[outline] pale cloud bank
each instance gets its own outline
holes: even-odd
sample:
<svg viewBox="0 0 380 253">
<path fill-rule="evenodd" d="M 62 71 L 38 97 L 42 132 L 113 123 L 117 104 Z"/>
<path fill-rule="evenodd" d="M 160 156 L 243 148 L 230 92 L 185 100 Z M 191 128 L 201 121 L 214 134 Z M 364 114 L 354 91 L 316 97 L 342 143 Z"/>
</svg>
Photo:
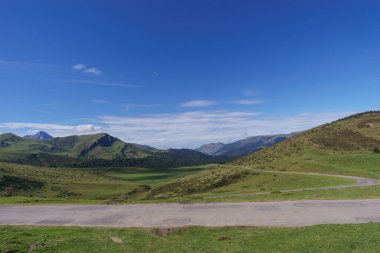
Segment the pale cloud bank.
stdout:
<svg viewBox="0 0 380 253">
<path fill-rule="evenodd" d="M 4 123 L 0 123 L 0 129 L 7 129 L 11 130 L 24 129 L 29 132 L 34 131 L 50 131 L 57 136 L 65 136 L 75 134 L 83 134 L 92 133 L 97 131 L 101 131 L 102 128 L 103 127 L 91 124 L 70 125 L 60 124 L 38 123 L 23 123 L 9 122 Z"/>
<path fill-rule="evenodd" d="M 347 112 L 323 113 L 303 113 L 285 117 L 274 117 L 262 115 L 257 112 L 219 111 L 194 111 L 190 112 L 171 114 L 155 114 L 132 117 L 110 116 L 101 116 L 94 120 L 93 124 L 77 125 L 53 124 L 23 123 L 0 123 L 0 130 L 5 130 L 10 132 L 23 133 L 41 130 L 47 131 L 54 136 L 64 136 L 76 134 L 90 134 L 102 132 L 108 133 L 125 141 L 149 145 L 161 148 L 194 148 L 206 143 L 223 141 L 224 142 L 229 142 L 250 136 L 287 133 L 306 130 L 319 125 L 327 123 L 351 114 Z"/>
</svg>

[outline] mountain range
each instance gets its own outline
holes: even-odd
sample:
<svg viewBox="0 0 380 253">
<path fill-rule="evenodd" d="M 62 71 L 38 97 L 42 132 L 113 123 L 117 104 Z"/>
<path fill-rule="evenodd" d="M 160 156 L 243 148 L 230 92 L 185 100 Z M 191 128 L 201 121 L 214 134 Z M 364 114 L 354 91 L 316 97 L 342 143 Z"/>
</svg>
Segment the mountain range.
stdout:
<svg viewBox="0 0 380 253">
<path fill-rule="evenodd" d="M 257 151 L 264 148 L 272 146 L 296 135 L 300 133 L 296 132 L 298 133 L 283 134 L 256 136 L 247 138 L 231 143 L 227 144 L 221 143 L 214 143 L 206 144 L 194 150 L 210 155 L 215 156 L 222 156 L 237 157 L 244 156 Z"/>
<path fill-rule="evenodd" d="M 106 133 L 87 135 L 76 135 L 64 137 L 51 138 L 47 133 L 38 133 L 33 136 L 21 137 L 11 133 L 0 134 L 0 161 L 45 166 L 80 166 L 90 167 L 119 165 L 134 166 L 160 167 L 175 166 L 189 166 L 217 162 L 226 161 L 226 157 L 218 158 L 196 151 L 187 149 L 178 149 L 160 150 L 148 146 L 124 142 Z"/>
</svg>

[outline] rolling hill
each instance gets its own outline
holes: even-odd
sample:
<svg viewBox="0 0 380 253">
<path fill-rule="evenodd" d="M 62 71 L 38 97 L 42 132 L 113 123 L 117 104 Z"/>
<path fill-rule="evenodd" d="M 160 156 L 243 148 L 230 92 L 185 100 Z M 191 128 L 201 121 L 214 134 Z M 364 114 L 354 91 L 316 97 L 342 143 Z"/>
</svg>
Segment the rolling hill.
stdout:
<svg viewBox="0 0 380 253">
<path fill-rule="evenodd" d="M 86 167 L 109 166 L 145 166 L 152 167 L 156 166 L 161 167 L 176 165 L 180 166 L 205 164 L 225 160 L 225 158 L 216 158 L 193 150 L 181 149 L 159 150 L 148 146 L 130 143 L 126 143 L 106 133 L 88 135 L 60 137 L 49 140 L 44 140 L 26 139 L 10 133 L 0 135 L 0 161 L 43 166 L 65 166 Z"/>
<path fill-rule="evenodd" d="M 234 157 L 244 156 L 257 151 L 264 148 L 269 147 L 285 140 L 294 136 L 299 133 L 291 133 L 289 134 L 280 134 L 274 135 L 256 136 L 247 138 L 231 143 L 227 144 L 221 143 L 214 143 L 206 144 L 196 149 L 196 150 L 209 155 L 218 156 L 220 155 Z"/>
<path fill-rule="evenodd" d="M 312 129 L 271 147 L 259 151 L 250 155 L 233 160 L 232 164 L 252 167 L 288 170 L 319 171 L 343 174 L 356 175 L 361 175 L 380 179 L 380 111 L 371 111 L 350 116 Z"/>
</svg>

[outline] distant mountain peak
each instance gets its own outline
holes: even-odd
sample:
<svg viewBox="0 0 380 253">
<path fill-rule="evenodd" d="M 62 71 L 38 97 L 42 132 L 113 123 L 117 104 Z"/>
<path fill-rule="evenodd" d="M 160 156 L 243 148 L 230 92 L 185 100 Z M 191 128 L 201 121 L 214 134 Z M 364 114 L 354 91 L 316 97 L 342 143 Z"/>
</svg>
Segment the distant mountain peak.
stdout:
<svg viewBox="0 0 380 253">
<path fill-rule="evenodd" d="M 219 143 L 214 143 L 206 144 L 195 150 L 210 155 L 217 156 L 222 155 L 232 157 L 237 157 L 246 155 L 255 152 L 259 150 L 276 144 L 283 141 L 296 135 L 298 133 L 291 133 L 289 134 L 282 134 L 270 135 L 254 136 L 243 139 L 230 143 L 226 144 L 218 142 Z"/>
<path fill-rule="evenodd" d="M 215 155 L 219 149 L 226 145 L 225 144 L 220 142 L 216 143 L 211 143 L 203 145 L 195 150 L 201 152 L 205 154 L 211 155 Z"/>
<path fill-rule="evenodd" d="M 54 137 L 49 134 L 43 131 L 40 131 L 35 134 L 33 135 L 28 135 L 24 136 L 25 139 L 40 140 L 49 140 L 54 139 L 52 138 Z"/>
</svg>

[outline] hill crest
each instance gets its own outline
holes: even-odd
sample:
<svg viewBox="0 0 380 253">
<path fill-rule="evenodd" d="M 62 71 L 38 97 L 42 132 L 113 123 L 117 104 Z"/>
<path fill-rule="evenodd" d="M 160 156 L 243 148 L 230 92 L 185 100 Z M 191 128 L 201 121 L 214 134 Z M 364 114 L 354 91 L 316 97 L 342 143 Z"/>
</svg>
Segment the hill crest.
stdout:
<svg viewBox="0 0 380 253">
<path fill-rule="evenodd" d="M 380 111 L 371 111 L 362 113 L 355 114 L 309 130 L 273 146 L 259 151 L 250 155 L 236 159 L 233 163 L 241 165 L 257 165 L 266 164 L 289 157 L 301 156 L 306 154 L 312 152 L 324 155 L 334 154 L 373 153 L 380 148 Z"/>
</svg>

